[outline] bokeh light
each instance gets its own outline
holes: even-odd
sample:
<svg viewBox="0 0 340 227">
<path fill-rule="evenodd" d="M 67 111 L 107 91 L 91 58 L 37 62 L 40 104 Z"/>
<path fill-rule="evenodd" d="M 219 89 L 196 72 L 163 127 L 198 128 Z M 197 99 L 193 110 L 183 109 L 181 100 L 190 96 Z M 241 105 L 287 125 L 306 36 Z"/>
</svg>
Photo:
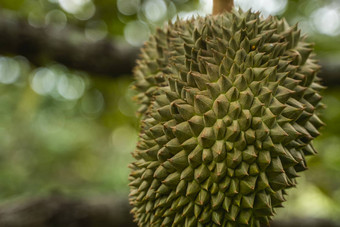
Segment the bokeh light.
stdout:
<svg viewBox="0 0 340 227">
<path fill-rule="evenodd" d="M 259 0 L 255 1 L 243 0 L 235 0 L 235 5 L 239 7 L 243 10 L 246 10 L 251 9 L 255 11 L 260 11 L 262 15 L 266 16 L 266 17 L 270 15 L 276 15 L 282 13 L 285 9 L 287 5 L 287 0 Z"/>
<path fill-rule="evenodd" d="M 134 46 L 140 46 L 149 38 L 150 32 L 150 31 L 147 25 L 146 24 L 139 21 L 134 21 L 130 22 L 125 26 L 124 33 L 125 38 L 128 43 Z"/>
<path fill-rule="evenodd" d="M 106 23 L 104 21 L 100 20 L 98 21 L 90 21 L 86 23 L 85 34 L 86 38 L 92 41 L 97 41 L 101 40 L 105 38 L 108 32 L 108 28 Z"/>
<path fill-rule="evenodd" d="M 45 95 L 51 93 L 54 89 L 56 85 L 57 77 L 57 75 L 51 70 L 47 68 L 38 68 L 38 69 L 34 71 L 32 75 L 31 84 L 32 89 L 37 93 L 41 95 Z"/>
<path fill-rule="evenodd" d="M 190 11 L 184 11 L 180 12 L 172 18 L 172 22 L 176 21 L 177 19 L 177 17 L 181 19 L 185 20 L 189 19 L 193 17 L 202 16 L 209 14 L 212 12 L 213 4 L 212 5 L 213 1 L 211 0 L 199 0 L 199 9 Z"/>
<path fill-rule="evenodd" d="M 70 76 L 66 75 L 61 75 L 58 80 L 57 87 L 57 89 L 60 95 L 66 99 L 72 100 L 79 99 L 83 94 L 85 90 L 85 83 L 83 79 L 81 77 L 73 75 Z"/>
<path fill-rule="evenodd" d="M 15 60 L 11 58 L 5 57 L 0 57 L 0 83 L 6 84 L 10 84 L 15 82 L 19 77 L 20 75 L 20 67 L 19 63 Z"/>
<path fill-rule="evenodd" d="M 312 13 L 311 18 L 312 16 L 312 23 L 317 31 L 323 34 L 331 36 L 336 36 L 340 34 L 340 8 L 328 6 L 327 7 L 323 7 L 319 9 Z"/>
<path fill-rule="evenodd" d="M 148 20 L 152 22 L 156 22 L 160 20 L 165 16 L 167 11 L 167 7 L 164 1 L 162 0 L 148 0 L 143 3 L 143 10 L 144 14 Z"/>
<path fill-rule="evenodd" d="M 67 18 L 65 14 L 65 13 L 60 10 L 56 9 L 55 9 L 48 12 L 45 17 L 45 25 L 48 26 L 55 26 L 53 27 L 57 30 L 60 30 L 64 28 L 66 26 L 67 22 Z"/>
<path fill-rule="evenodd" d="M 69 13 L 74 14 L 75 17 L 80 20 L 87 20 L 91 18 L 95 13 L 96 9 L 94 3 L 90 0 L 59 0 L 59 3 L 62 9 Z"/>
<path fill-rule="evenodd" d="M 91 117 L 97 117 L 103 110 L 105 106 L 105 102 L 104 98 L 102 94 L 99 90 L 95 89 L 94 90 L 87 92 L 86 93 L 82 99 L 81 102 L 81 109 L 86 116 Z"/>
<path fill-rule="evenodd" d="M 82 7 L 82 9 L 74 14 L 75 17 L 80 20 L 87 20 L 94 16 L 95 12 L 96 12 L 96 8 L 93 2 L 91 1 L 90 1 Z"/>
<path fill-rule="evenodd" d="M 59 0 L 59 3 L 62 8 L 66 11 L 74 14 L 82 10 L 83 7 L 91 1 L 92 0 Z"/>
<path fill-rule="evenodd" d="M 141 0 L 117 0 L 117 7 L 120 13 L 124 14 L 125 15 L 131 15 L 136 14 L 140 6 L 141 2 Z"/>
</svg>

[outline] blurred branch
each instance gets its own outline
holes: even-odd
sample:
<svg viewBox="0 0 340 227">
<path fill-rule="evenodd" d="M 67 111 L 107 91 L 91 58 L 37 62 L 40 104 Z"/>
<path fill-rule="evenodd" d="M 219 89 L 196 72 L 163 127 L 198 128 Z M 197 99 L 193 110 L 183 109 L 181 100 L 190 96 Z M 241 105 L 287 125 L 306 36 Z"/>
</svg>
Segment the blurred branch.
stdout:
<svg viewBox="0 0 340 227">
<path fill-rule="evenodd" d="M 26 20 L 15 19 L 5 16 L 0 16 L 0 54 L 24 55 L 29 61 L 37 66 L 43 66 L 52 60 L 74 69 L 88 72 L 95 75 L 105 75 L 111 77 L 116 77 L 124 75 L 130 75 L 139 51 L 135 48 L 129 47 L 121 47 L 116 43 L 108 39 L 95 42 L 88 41 L 84 38 L 73 39 L 76 33 L 79 37 L 80 32 L 76 28 L 69 26 L 64 29 L 59 31 L 52 27 L 40 28 L 33 27 L 26 22 Z M 328 86 L 340 86 L 340 63 L 333 64 L 321 61 L 323 67 L 320 75 L 323 79 L 323 83 Z"/>
<path fill-rule="evenodd" d="M 0 226 L 5 227 L 44 227 L 48 226 L 81 227 L 122 227 L 137 227 L 132 221 L 132 217 L 130 213 L 130 207 L 126 198 L 108 197 L 85 199 L 74 199 L 58 195 L 43 198 L 29 199 L 25 201 L 8 203 L 0 205 Z M 340 226 L 328 220 L 311 218 L 295 218 L 292 220 L 284 220 L 272 221 L 271 227 L 330 227 L 338 227 Z"/>
<path fill-rule="evenodd" d="M 137 49 L 122 48 L 110 40 L 103 40 L 96 42 L 86 40 L 82 33 L 73 27 L 69 26 L 61 30 L 54 27 L 37 28 L 28 24 L 26 20 L 5 16 L 0 16 L 0 54 L 12 54 L 25 56 L 32 63 L 38 66 L 42 66 L 51 61 L 57 62 L 74 69 L 85 71 L 96 74 L 106 74 L 114 77 L 131 73 L 131 69 L 135 63 L 135 59 L 137 54 Z"/>
<path fill-rule="evenodd" d="M 75 227 L 129 227 L 136 227 L 132 220 L 132 216 L 130 214 L 130 206 L 125 198 L 116 198 L 108 197 L 104 198 L 88 199 L 79 200 L 66 197 L 59 195 L 56 195 L 44 198 L 29 199 L 25 201 L 14 202 L 6 204 L 2 204 L 0 208 L 0 227 L 43 227 L 52 226 Z"/>
<path fill-rule="evenodd" d="M 270 226 L 271 227 L 339 227 L 339 224 L 329 220 L 324 219 L 312 218 L 313 217 L 308 218 L 308 217 L 303 218 L 293 217 L 295 218 L 291 218 L 291 220 L 277 220 L 272 222 Z"/>
<path fill-rule="evenodd" d="M 329 87 L 340 86 L 340 61 L 336 63 L 335 62 L 331 63 L 325 60 L 321 59 L 320 62 L 320 63 L 322 67 L 321 71 L 319 74 L 319 75 L 322 79 L 322 83 L 327 86 Z"/>
</svg>

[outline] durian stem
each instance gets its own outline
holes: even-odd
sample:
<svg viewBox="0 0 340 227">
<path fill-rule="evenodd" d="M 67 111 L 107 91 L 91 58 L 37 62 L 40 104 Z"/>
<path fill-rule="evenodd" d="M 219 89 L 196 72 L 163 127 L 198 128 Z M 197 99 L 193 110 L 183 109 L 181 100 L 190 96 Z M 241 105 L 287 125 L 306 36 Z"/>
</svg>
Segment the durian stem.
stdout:
<svg viewBox="0 0 340 227">
<path fill-rule="evenodd" d="M 213 0 L 213 15 L 216 15 L 221 13 L 225 11 L 229 11 L 229 13 L 232 9 L 234 5 L 234 1 L 232 0 Z"/>
</svg>

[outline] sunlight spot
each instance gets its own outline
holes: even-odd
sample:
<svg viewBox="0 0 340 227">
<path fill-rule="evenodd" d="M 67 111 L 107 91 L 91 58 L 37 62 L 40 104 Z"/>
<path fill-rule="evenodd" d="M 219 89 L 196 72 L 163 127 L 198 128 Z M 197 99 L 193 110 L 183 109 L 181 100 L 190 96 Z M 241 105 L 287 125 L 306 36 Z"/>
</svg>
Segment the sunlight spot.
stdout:
<svg viewBox="0 0 340 227">
<path fill-rule="evenodd" d="M 211 14 L 213 7 L 213 1 L 211 0 L 201 0 L 199 1 L 200 3 L 201 12 L 200 15 L 205 14 L 203 15 L 207 14 Z"/>
<path fill-rule="evenodd" d="M 75 17 L 80 20 L 87 20 L 91 18 L 95 14 L 96 8 L 93 2 L 91 1 L 89 2 L 82 7 L 82 9 L 74 14 Z"/>
<path fill-rule="evenodd" d="M 52 70 L 45 68 L 38 68 L 33 74 L 33 76 L 31 80 L 31 86 L 33 90 L 37 93 L 41 95 L 45 95 L 51 93 L 55 87 L 56 83 L 56 76 Z"/>
<path fill-rule="evenodd" d="M 145 24 L 139 21 L 133 21 L 131 22 L 130 22 L 125 26 L 124 33 L 125 38 L 128 43 L 134 46 L 141 46 L 149 37 L 150 32 L 148 26 Z"/>
<path fill-rule="evenodd" d="M 162 0 L 158 0 L 154 1 L 148 0 L 143 5 L 143 10 L 145 15 L 147 19 L 151 21 L 156 22 L 160 20 L 165 16 L 167 11 L 167 7 L 164 1 Z"/>
<path fill-rule="evenodd" d="M 99 90 L 94 90 L 90 92 L 86 92 L 86 93 L 82 99 L 81 102 L 81 109 L 83 112 L 85 114 L 89 116 L 94 117 L 98 115 L 103 110 L 105 102 L 104 103 L 104 98 L 102 94 Z"/>
<path fill-rule="evenodd" d="M 66 99 L 72 100 L 79 99 L 83 94 L 85 90 L 85 85 L 84 81 L 81 77 L 73 75 L 71 76 L 62 75 L 59 80 L 57 85 L 57 89 L 60 95 Z"/>
<path fill-rule="evenodd" d="M 90 2 L 90 0 L 59 0 L 59 3 L 62 8 L 66 11 L 73 14 L 79 12 L 86 4 Z"/>
<path fill-rule="evenodd" d="M 35 12 L 30 12 L 28 15 L 27 19 L 29 24 L 33 27 L 35 27 L 39 28 L 44 26 L 44 19 L 43 15 L 40 14 Z"/>
<path fill-rule="evenodd" d="M 45 25 L 52 25 L 59 30 L 63 29 L 66 25 L 67 21 L 67 17 L 66 17 L 65 13 L 60 10 L 52 10 L 48 12 L 45 17 Z"/>
<path fill-rule="evenodd" d="M 105 22 L 101 20 L 97 21 L 90 21 L 86 24 L 85 33 L 86 38 L 92 41 L 97 41 L 101 40 L 105 38 L 107 34 L 107 26 Z"/>
<path fill-rule="evenodd" d="M 242 10 L 246 11 L 250 9 L 254 11 L 260 11 L 262 15 L 266 17 L 270 15 L 277 15 L 283 13 L 287 5 L 287 0 L 259 0 L 255 1 L 249 0 L 235 0 L 235 6 L 240 7 Z"/>
<path fill-rule="evenodd" d="M 15 82 L 19 77 L 21 72 L 19 63 L 16 61 L 10 58 L 4 57 L 0 57 L 0 83 L 7 84 L 11 84 Z"/>
<path fill-rule="evenodd" d="M 190 11 L 183 11 L 178 13 L 178 15 L 177 15 L 172 18 L 172 22 L 175 22 L 177 18 L 177 17 L 183 20 L 187 20 L 193 18 L 194 16 L 194 18 L 198 16 L 204 16 L 212 13 L 213 3 L 213 1 L 211 0 L 200 0 L 199 3 L 199 8 L 198 10 Z"/>
<path fill-rule="evenodd" d="M 336 36 L 340 34 L 340 10 L 329 6 L 328 6 L 321 8 L 312 13 L 312 18 L 313 24 L 318 32 L 319 32 L 326 35 L 332 36 Z"/>
<path fill-rule="evenodd" d="M 118 0 L 117 3 L 117 7 L 120 13 L 127 15 L 127 16 L 136 14 L 140 6 L 141 2 L 140 0 Z"/>
</svg>

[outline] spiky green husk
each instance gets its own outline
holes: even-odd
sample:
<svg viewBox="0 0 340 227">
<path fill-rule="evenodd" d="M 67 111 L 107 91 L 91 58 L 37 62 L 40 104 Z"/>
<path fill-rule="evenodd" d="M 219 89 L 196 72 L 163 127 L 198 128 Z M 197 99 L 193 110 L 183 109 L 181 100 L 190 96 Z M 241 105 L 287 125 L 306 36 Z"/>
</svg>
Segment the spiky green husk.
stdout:
<svg viewBox="0 0 340 227">
<path fill-rule="evenodd" d="M 305 42 L 305 37 L 301 37 L 297 26 L 289 27 L 286 21 L 271 17 L 263 20 L 258 13 L 235 11 L 229 13 L 184 21 L 179 21 L 158 32 L 145 46 L 135 71 L 136 81 L 135 85 L 141 92 L 139 96 L 143 118 L 137 147 L 133 155 L 137 160 L 131 164 L 130 185 L 131 189 L 130 202 L 134 207 L 132 211 L 139 226 L 259 226 L 267 223 L 276 208 L 282 206 L 286 189 L 295 186 L 297 173 L 306 169 L 305 156 L 316 154 L 311 142 L 319 134 L 318 130 L 323 124 L 318 115 L 321 97 L 318 92 L 322 89 L 317 74 L 319 67 L 311 57 L 312 45 Z"/>
</svg>

